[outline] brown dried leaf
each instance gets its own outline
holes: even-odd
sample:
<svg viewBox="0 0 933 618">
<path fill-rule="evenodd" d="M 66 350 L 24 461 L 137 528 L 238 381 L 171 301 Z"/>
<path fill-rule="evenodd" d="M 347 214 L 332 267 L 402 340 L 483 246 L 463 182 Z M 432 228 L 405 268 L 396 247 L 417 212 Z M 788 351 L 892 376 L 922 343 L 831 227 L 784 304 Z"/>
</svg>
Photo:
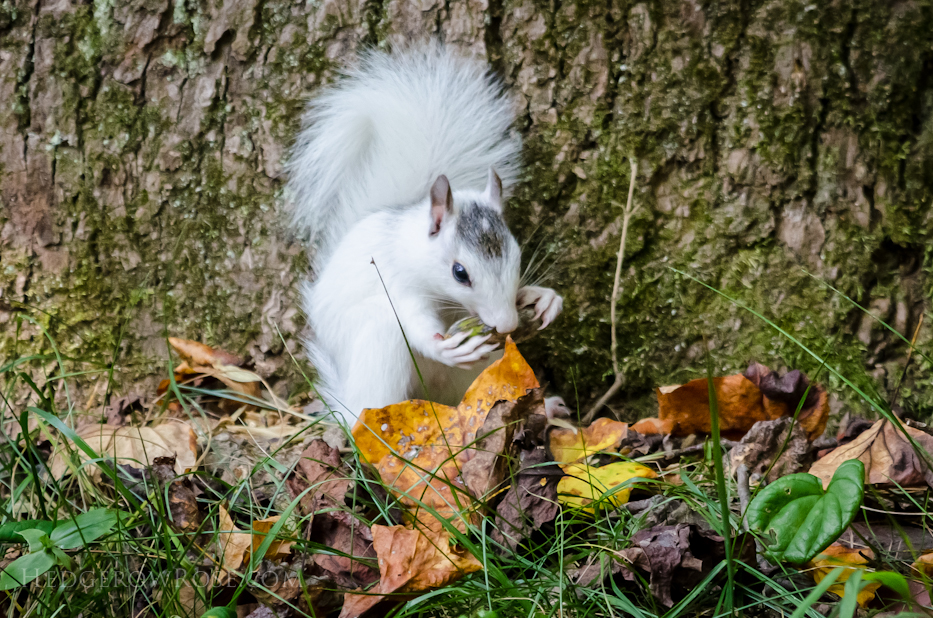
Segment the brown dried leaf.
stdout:
<svg viewBox="0 0 933 618">
<path fill-rule="evenodd" d="M 453 546 L 449 533 L 443 530 L 419 530 L 401 526 L 388 526 L 373 525 L 372 530 L 375 550 L 378 557 L 380 582 L 365 594 L 347 594 L 339 618 L 352 618 L 360 616 L 384 600 L 385 595 L 400 593 L 416 593 L 443 586 L 468 574 L 482 569 L 482 565 L 472 554 Z"/>
<path fill-rule="evenodd" d="M 514 550 L 521 542 L 545 524 L 554 520 L 560 510 L 560 506 L 557 499 L 557 484 L 564 475 L 563 471 L 551 462 L 542 448 L 523 453 L 522 467 L 515 477 L 514 483 L 497 506 L 496 524 L 492 534 L 493 540 Z"/>
<path fill-rule="evenodd" d="M 340 587 L 350 589 L 365 587 L 378 579 L 378 572 L 365 562 L 370 559 L 375 559 L 370 528 L 355 517 L 347 506 L 346 495 L 353 487 L 349 469 L 342 464 L 339 451 L 331 447 L 322 440 L 313 440 L 303 452 L 295 475 L 286 481 L 293 499 L 309 487 L 313 487 L 311 491 L 302 498 L 299 507 L 304 514 L 311 516 L 308 526 L 308 540 L 334 549 L 336 554 L 315 553 L 311 557 L 321 570 Z"/>
<path fill-rule="evenodd" d="M 271 529 L 279 519 L 279 516 L 252 521 L 252 530 L 248 532 L 237 528 L 224 505 L 220 504 L 219 509 L 216 541 L 219 549 L 218 553 L 219 561 L 225 573 L 221 574 L 221 578 L 231 574 L 243 565 L 248 564 L 251 553 L 259 549 Z M 291 553 L 291 546 L 294 542 L 281 539 L 274 539 L 266 551 L 263 559 L 274 560 L 280 560 Z"/>
<path fill-rule="evenodd" d="M 194 468 L 197 458 L 197 438 L 191 427 L 186 422 L 171 422 L 152 427 L 135 427 L 92 424 L 85 426 L 77 431 L 77 435 L 84 440 L 90 448 L 100 455 L 115 458 L 118 465 L 126 465 L 139 469 L 147 468 L 159 457 L 171 457 L 175 459 L 174 471 L 178 474 L 183 474 L 186 470 Z M 62 442 L 57 445 L 50 461 L 50 472 L 54 478 L 59 479 L 69 471 L 69 460 L 65 449 L 75 450 L 83 463 L 88 457 L 73 445 L 67 446 Z M 96 465 L 86 469 L 93 479 L 100 479 L 100 470 Z"/>
<path fill-rule="evenodd" d="M 189 476 L 178 477 L 174 471 L 175 457 L 160 457 L 155 459 L 152 468 L 152 473 L 162 484 L 167 486 L 168 503 L 171 520 L 170 525 L 177 531 L 189 533 L 196 533 L 200 528 L 202 517 L 197 500 L 197 494 Z"/>
<path fill-rule="evenodd" d="M 537 388 L 530 391 L 526 396 L 519 398 L 517 402 L 501 401 L 494 405 L 477 435 L 480 436 L 475 445 L 473 457 L 464 463 L 461 470 L 461 475 L 472 495 L 482 501 L 502 483 L 507 473 L 507 453 L 512 443 L 516 428 L 532 415 L 540 416 L 544 411 L 543 389 Z"/>
<path fill-rule="evenodd" d="M 181 339 L 169 336 L 169 343 L 184 362 L 188 363 L 191 367 L 200 366 L 207 366 L 216 367 L 222 365 L 231 365 L 238 366 L 243 364 L 243 359 L 221 349 L 214 349 L 204 344 L 194 341 Z"/>
<path fill-rule="evenodd" d="M 815 440 L 824 432 L 828 418 L 828 396 L 824 388 L 818 384 L 810 385 L 809 379 L 800 370 L 793 370 L 782 376 L 763 365 L 753 362 L 743 375 L 759 387 L 763 395 L 763 402 L 769 416 L 773 418 L 776 414 L 784 416 L 792 416 L 806 394 L 806 396 L 797 419 L 807 432 L 809 440 Z"/>
<path fill-rule="evenodd" d="M 722 537 L 692 525 L 679 524 L 672 526 L 658 526 L 640 531 L 632 537 L 633 547 L 616 552 L 624 561 L 622 575 L 629 581 L 637 581 L 633 568 L 648 574 L 650 591 L 664 607 L 674 606 L 674 596 L 680 596 L 700 582 L 713 567 L 724 558 L 725 552 Z"/>
<path fill-rule="evenodd" d="M 804 429 L 790 417 L 784 417 L 771 421 L 761 421 L 755 424 L 736 446 L 729 453 L 730 469 L 735 472 L 742 465 L 746 466 L 751 474 L 763 475 L 771 467 L 767 480 L 771 482 L 784 475 L 800 472 L 807 468 L 812 461 L 811 449 Z M 793 422 L 793 427 L 790 440 L 784 445 Z M 777 456 L 777 461 L 772 465 Z"/>
<path fill-rule="evenodd" d="M 822 480 L 824 488 L 828 485 L 837 468 L 845 461 L 858 458 L 865 466 L 867 484 L 896 484 L 907 487 L 920 485 L 925 482 L 933 488 L 933 473 L 922 457 L 917 454 L 908 440 L 891 422 L 883 419 L 878 421 L 853 441 L 836 448 L 814 464 L 808 471 Z M 933 437 L 917 429 L 905 425 L 903 429 L 929 454 L 933 454 Z"/>
<path fill-rule="evenodd" d="M 224 571 L 231 573 L 239 569 L 251 547 L 252 535 L 237 528 L 225 507 L 221 503 L 218 507 L 219 511 L 218 517 L 217 540 L 219 548 L 219 559 Z"/>
</svg>

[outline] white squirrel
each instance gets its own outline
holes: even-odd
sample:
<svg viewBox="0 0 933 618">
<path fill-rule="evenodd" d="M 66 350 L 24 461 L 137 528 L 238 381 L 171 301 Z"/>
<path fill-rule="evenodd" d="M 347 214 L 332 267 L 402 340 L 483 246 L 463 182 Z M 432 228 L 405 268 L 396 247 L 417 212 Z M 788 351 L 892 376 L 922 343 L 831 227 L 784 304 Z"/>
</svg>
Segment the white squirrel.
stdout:
<svg viewBox="0 0 933 618">
<path fill-rule="evenodd" d="M 562 311 L 562 298 L 551 289 L 520 285 L 520 248 L 502 218 L 504 193 L 518 180 L 520 140 L 509 132 L 514 119 L 509 101 L 484 64 L 457 56 L 435 44 L 393 54 L 370 52 L 362 57 L 360 65 L 317 96 L 308 107 L 288 168 L 296 224 L 309 228 L 320 243 L 312 265 L 317 278 L 302 289 L 303 305 L 314 335 L 305 345 L 320 378 L 316 386 L 327 404 L 351 426 L 364 408 L 379 408 L 416 396 L 456 405 L 473 379 L 487 364 L 497 344 L 487 343 L 490 335 L 469 337 L 464 332 L 445 340 L 442 334 L 464 309 L 501 333 L 511 333 L 520 323 L 516 307 L 533 305 L 544 329 Z"/>
</svg>

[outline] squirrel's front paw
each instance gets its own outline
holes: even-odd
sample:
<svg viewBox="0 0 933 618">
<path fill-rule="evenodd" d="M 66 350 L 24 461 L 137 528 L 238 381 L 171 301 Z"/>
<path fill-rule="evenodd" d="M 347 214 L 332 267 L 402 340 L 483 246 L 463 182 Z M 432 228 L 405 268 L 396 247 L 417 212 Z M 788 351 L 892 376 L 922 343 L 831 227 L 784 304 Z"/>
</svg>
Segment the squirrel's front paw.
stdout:
<svg viewBox="0 0 933 618">
<path fill-rule="evenodd" d="M 464 369 L 468 369 L 476 362 L 480 360 L 498 347 L 499 343 L 484 343 L 490 338 L 492 334 L 474 336 L 467 339 L 468 333 L 463 332 L 446 339 L 440 334 L 435 335 L 435 359 L 446 365 Z"/>
<path fill-rule="evenodd" d="M 535 319 L 540 319 L 542 323 L 538 330 L 542 330 L 550 324 L 562 312 L 563 300 L 554 290 L 547 288 L 532 286 L 525 286 L 520 289 L 518 293 L 517 302 L 520 307 L 534 305 L 535 309 Z"/>
</svg>

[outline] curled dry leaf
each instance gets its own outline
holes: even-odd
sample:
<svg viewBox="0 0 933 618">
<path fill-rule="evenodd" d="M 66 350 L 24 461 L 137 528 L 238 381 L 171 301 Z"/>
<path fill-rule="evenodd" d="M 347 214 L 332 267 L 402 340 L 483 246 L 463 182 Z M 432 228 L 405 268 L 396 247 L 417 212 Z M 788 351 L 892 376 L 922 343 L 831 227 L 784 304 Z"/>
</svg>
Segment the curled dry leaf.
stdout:
<svg viewBox="0 0 933 618">
<path fill-rule="evenodd" d="M 593 422 L 589 427 L 575 430 L 563 428 L 554 428 L 549 435 L 549 447 L 554 460 L 560 463 L 572 463 L 598 452 L 615 450 L 628 434 L 628 424 L 605 418 L 600 418 Z"/>
<path fill-rule="evenodd" d="M 279 516 L 252 521 L 252 531 L 245 531 L 237 528 L 225 507 L 219 504 L 218 523 L 216 541 L 218 549 L 218 558 L 224 572 L 221 577 L 230 575 L 243 565 L 248 563 L 251 553 L 259 549 L 266 536 L 278 520 Z M 291 553 L 291 541 L 276 539 L 271 542 L 263 558 L 270 560 L 280 560 Z"/>
<path fill-rule="evenodd" d="M 380 578 L 379 583 L 365 594 L 347 594 L 340 618 L 356 618 L 381 602 L 385 595 L 401 593 L 416 593 L 443 586 L 465 575 L 482 569 L 482 564 L 470 553 L 453 545 L 449 533 L 445 530 L 418 530 L 402 526 L 386 526 L 374 525 L 371 530 L 378 559 Z"/>
<path fill-rule="evenodd" d="M 656 473 L 650 468 L 634 462 L 616 462 L 599 468 L 583 464 L 569 464 L 562 467 L 566 476 L 561 479 L 557 486 L 558 500 L 569 507 L 578 508 L 590 513 L 595 513 L 596 507 L 591 504 L 604 499 L 608 505 L 619 506 L 627 502 L 631 491 L 630 485 L 620 489 L 616 489 L 628 480 L 640 478 L 647 479 L 658 477 Z"/>
<path fill-rule="evenodd" d="M 790 417 L 784 417 L 771 421 L 758 421 L 729 454 L 730 469 L 734 472 L 742 465 L 746 466 L 751 474 L 763 475 L 770 469 L 767 479 L 770 482 L 788 474 L 798 473 L 807 468 L 812 461 L 811 449 L 804 429 Z M 787 432 L 791 432 L 789 442 Z"/>
<path fill-rule="evenodd" d="M 560 509 L 557 497 L 557 485 L 564 473 L 560 468 L 550 461 L 544 449 L 538 448 L 522 453 L 521 468 L 515 476 L 512 485 L 497 506 L 496 525 L 492 533 L 493 540 L 514 550 L 519 543 L 544 524 L 554 520 Z"/>
<path fill-rule="evenodd" d="M 244 363 L 243 359 L 223 350 L 215 349 L 198 342 L 170 337 L 169 342 L 184 362 L 176 369 L 175 373 L 184 373 L 205 374 L 216 378 L 233 391 L 257 398 L 260 396 L 260 384 L 261 378 L 256 374 L 240 367 Z"/>
<path fill-rule="evenodd" d="M 171 422 L 152 427 L 136 427 L 105 425 L 86 425 L 76 433 L 88 446 L 101 456 L 114 458 L 117 464 L 140 469 L 149 467 L 157 458 L 168 457 L 175 458 L 174 469 L 177 474 L 182 474 L 187 470 L 194 468 L 197 458 L 197 441 L 195 433 L 186 422 Z M 50 474 L 58 480 L 69 471 L 70 461 L 67 450 L 75 451 L 82 462 L 89 460 L 87 455 L 69 441 L 63 440 L 57 444 L 50 461 Z M 96 466 L 87 469 L 92 479 L 100 479 L 100 469 Z"/>
<path fill-rule="evenodd" d="M 354 516 L 347 504 L 347 495 L 354 487 L 350 471 L 341 461 L 339 451 L 320 440 L 313 440 L 303 452 L 295 475 L 286 481 L 293 498 L 298 496 L 307 488 L 312 488 L 301 500 L 299 507 L 303 514 L 310 517 L 307 530 L 307 540 L 333 549 L 334 553 L 315 553 L 310 557 L 326 576 L 340 588 L 355 589 L 369 585 L 378 579 L 378 572 L 367 563 L 375 557 L 370 528 Z"/>
<path fill-rule="evenodd" d="M 826 488 L 836 470 L 843 462 L 853 459 L 860 460 L 865 466 L 867 484 L 895 484 L 906 487 L 926 484 L 933 488 L 933 473 L 922 456 L 917 454 L 908 439 L 889 420 L 879 420 L 854 440 L 835 449 L 813 464 L 809 472 L 820 479 Z M 933 455 L 933 437 L 915 428 L 904 425 L 907 434 L 912 438 L 927 452 L 928 456 Z"/>
<path fill-rule="evenodd" d="M 170 525 L 177 531 L 187 533 L 194 533 L 199 532 L 202 518 L 197 499 L 197 492 L 189 476 L 177 476 L 174 469 L 175 463 L 175 457 L 159 457 L 154 459 L 151 477 L 155 477 L 167 491 L 169 513 L 171 518 Z"/>
<path fill-rule="evenodd" d="M 725 437 L 739 438 L 757 422 L 793 415 L 810 381 L 798 371 L 792 371 L 782 378 L 762 365 L 754 363 L 745 374 L 713 378 L 722 432 Z M 640 433 L 670 433 L 679 437 L 697 433 L 711 433 L 708 382 L 705 377 L 682 385 L 657 388 L 659 406 L 658 419 L 644 419 L 630 428 Z M 824 431 L 828 414 L 828 401 L 824 388 L 814 384 L 808 393 L 798 419 L 812 441 Z"/>
<path fill-rule="evenodd" d="M 192 367 L 199 366 L 208 366 L 231 365 L 238 366 L 243 363 L 243 359 L 221 349 L 215 349 L 199 342 L 171 337 L 169 337 L 169 343 L 180 357 Z"/>
<path fill-rule="evenodd" d="M 653 596 L 665 607 L 673 607 L 675 596 L 679 597 L 699 583 L 712 568 L 725 557 L 723 537 L 691 525 L 680 524 L 672 526 L 658 526 L 640 531 L 632 537 L 633 547 L 616 552 L 624 561 L 623 576 L 630 581 L 637 581 L 634 569 L 649 575 L 649 588 Z"/>
<path fill-rule="evenodd" d="M 495 431 L 503 431 L 503 418 L 512 416 L 506 412 L 491 419 L 492 427 L 486 426 L 488 416 L 498 402 L 515 403 L 539 385 L 531 369 L 519 353 L 514 343 L 508 341 L 502 358 L 491 365 L 474 381 L 458 407 L 451 407 L 420 400 L 412 400 L 383 408 L 364 410 L 352 433 L 362 456 L 376 467 L 383 481 L 394 489 L 405 505 L 414 506 L 422 502 L 444 514 L 460 511 L 471 506 L 472 498 L 464 491 L 468 488 L 460 470 L 479 453 L 477 442 Z M 500 449 L 509 445 L 510 439 L 497 440 Z M 484 487 L 489 485 L 488 476 L 478 475 Z"/>
<path fill-rule="evenodd" d="M 834 584 L 829 587 L 828 591 L 840 597 L 844 596 L 845 583 L 856 569 L 865 569 L 870 560 L 874 559 L 874 553 L 869 549 L 854 549 L 846 547 L 837 543 L 833 543 L 806 565 L 812 569 L 810 573 L 817 585 L 833 570 L 838 567 L 844 568 Z M 857 594 L 857 602 L 859 606 L 864 608 L 875 596 L 875 592 L 881 586 L 881 582 L 867 582 Z"/>
<path fill-rule="evenodd" d="M 219 549 L 219 561 L 225 573 L 233 573 L 242 565 L 244 558 L 250 550 L 252 541 L 252 535 L 236 527 L 226 508 L 222 505 L 218 505 L 218 524 L 216 541 Z"/>
<path fill-rule="evenodd" d="M 772 418 L 779 416 L 792 416 L 800 405 L 800 412 L 796 419 L 806 431 L 809 439 L 814 440 L 824 432 L 828 418 L 828 396 L 824 388 L 818 384 L 811 384 L 807 376 L 798 370 L 793 370 L 782 376 L 761 364 L 752 362 L 744 375 L 761 390 L 766 413 Z"/>
</svg>

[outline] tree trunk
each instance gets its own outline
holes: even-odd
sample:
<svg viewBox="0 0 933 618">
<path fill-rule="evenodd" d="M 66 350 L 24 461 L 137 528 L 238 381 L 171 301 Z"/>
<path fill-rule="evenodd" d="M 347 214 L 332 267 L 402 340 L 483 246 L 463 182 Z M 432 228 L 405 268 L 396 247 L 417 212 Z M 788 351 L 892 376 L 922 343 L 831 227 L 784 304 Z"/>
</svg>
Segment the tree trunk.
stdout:
<svg viewBox="0 0 933 618">
<path fill-rule="evenodd" d="M 302 321 L 295 293 L 308 268 L 302 246 L 281 219 L 282 163 L 305 101 L 359 48 L 439 35 L 450 46 L 486 57 L 516 95 L 528 174 L 509 206 L 510 222 L 553 286 L 565 295 L 565 314 L 545 335 L 524 350 L 556 390 L 585 406 L 612 382 L 609 352 L 609 300 L 631 156 L 640 162 L 635 201 L 643 205 L 630 230 L 619 308 L 620 357 L 629 412 L 647 408 L 653 386 L 694 378 L 704 372 L 703 338 L 709 341 L 717 373 L 741 370 L 748 360 L 818 372 L 817 356 L 830 360 L 819 376 L 845 400 L 858 401 L 828 367 L 861 387 L 891 394 L 903 371 L 907 345 L 930 301 L 933 263 L 933 11 L 927 2 L 676 1 L 386 0 L 14 0 L 0 4 L 0 192 L 0 354 L 6 359 L 51 352 L 51 339 L 63 355 L 107 365 L 116 355 L 120 382 L 165 372 L 167 334 L 196 339 L 246 355 L 284 391 L 306 388 L 287 352 L 299 356 Z M 930 365 L 916 353 L 900 399 L 916 415 L 933 413 Z M 688 273 L 750 307 L 800 341 L 795 344 L 761 319 L 679 273 Z M 929 351 L 930 318 L 918 340 Z M 871 309 L 871 317 L 854 308 L 846 296 Z"/>
</svg>

